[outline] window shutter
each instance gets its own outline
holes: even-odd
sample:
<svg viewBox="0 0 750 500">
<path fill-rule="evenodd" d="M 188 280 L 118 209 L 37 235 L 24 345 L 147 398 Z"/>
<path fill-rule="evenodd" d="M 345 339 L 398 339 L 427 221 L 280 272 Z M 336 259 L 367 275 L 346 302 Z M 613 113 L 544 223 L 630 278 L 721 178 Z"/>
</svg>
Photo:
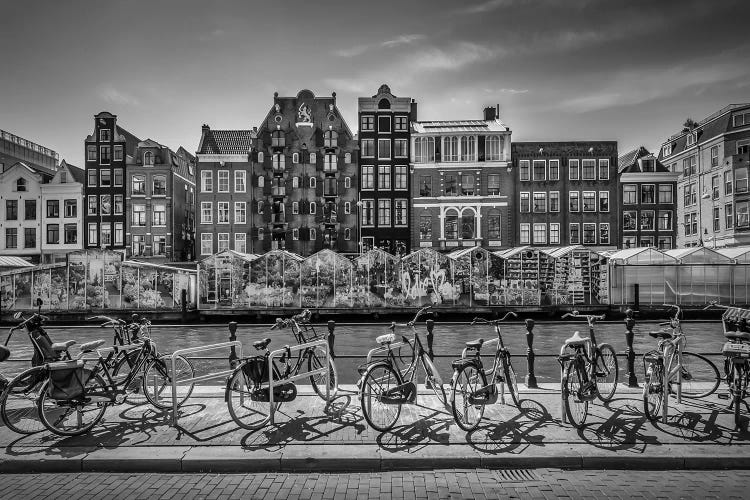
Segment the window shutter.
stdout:
<svg viewBox="0 0 750 500">
<path fill-rule="evenodd" d="M 485 160 L 485 136 L 481 135 L 478 138 L 477 146 L 478 160 L 480 162 L 484 162 Z"/>
<path fill-rule="evenodd" d="M 442 139 L 439 135 L 438 137 L 435 137 L 435 161 L 437 162 L 441 162 L 441 155 Z"/>
<path fill-rule="evenodd" d="M 272 206 L 269 202 L 264 204 L 263 219 L 265 223 L 270 223 L 272 218 Z"/>
<path fill-rule="evenodd" d="M 323 196 L 323 194 L 324 180 L 318 179 L 316 182 L 316 196 L 321 197 Z"/>
</svg>

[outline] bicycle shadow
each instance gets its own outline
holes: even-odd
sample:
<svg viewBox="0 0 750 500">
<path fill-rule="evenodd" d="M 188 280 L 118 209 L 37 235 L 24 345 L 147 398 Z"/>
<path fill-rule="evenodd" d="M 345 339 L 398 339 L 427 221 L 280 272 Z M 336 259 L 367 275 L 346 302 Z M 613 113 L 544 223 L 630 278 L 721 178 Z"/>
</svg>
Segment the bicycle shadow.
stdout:
<svg viewBox="0 0 750 500">
<path fill-rule="evenodd" d="M 390 452 L 407 451 L 417 451 L 430 444 L 450 444 L 450 433 L 449 428 L 454 419 L 444 417 L 439 419 L 435 418 L 443 413 L 432 408 L 433 413 L 426 415 L 420 413 L 419 418 L 409 418 L 404 424 L 395 426 L 388 432 L 378 434 L 375 439 L 376 442 L 382 450 Z M 400 419 L 404 419 L 403 412 Z"/>
<path fill-rule="evenodd" d="M 544 446 L 545 434 L 537 432 L 554 423 L 553 418 L 545 406 L 533 400 L 523 399 L 519 401 L 519 412 L 510 419 L 498 420 L 494 418 L 483 419 L 481 424 L 475 429 L 467 433 L 465 438 L 467 443 L 477 450 L 487 454 L 510 453 L 518 454 L 533 446 Z"/>
<path fill-rule="evenodd" d="M 660 420 L 653 422 L 656 428 L 668 435 L 682 439 L 702 443 L 729 444 L 736 441 L 746 441 L 750 439 L 746 424 L 739 429 L 735 429 L 733 416 L 725 405 L 711 401 L 696 399 L 683 399 L 678 408 L 670 404 L 670 413 L 667 425 Z M 720 422 L 723 415 L 730 425 L 725 425 Z"/>
<path fill-rule="evenodd" d="M 577 430 L 577 434 L 584 442 L 597 448 L 612 451 L 623 451 L 644 452 L 647 446 L 661 444 L 657 436 L 645 433 L 645 426 L 647 419 L 642 412 L 637 412 L 632 403 L 627 403 L 633 399 L 615 398 L 600 405 L 610 412 L 602 421 L 586 423 Z M 589 418 L 592 410 L 590 404 Z"/>
</svg>

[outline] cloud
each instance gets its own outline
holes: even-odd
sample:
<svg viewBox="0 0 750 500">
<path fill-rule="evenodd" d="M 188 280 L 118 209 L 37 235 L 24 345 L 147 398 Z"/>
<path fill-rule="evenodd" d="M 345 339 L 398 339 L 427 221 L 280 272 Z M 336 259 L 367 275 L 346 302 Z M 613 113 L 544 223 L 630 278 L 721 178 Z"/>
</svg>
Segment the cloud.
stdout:
<svg viewBox="0 0 750 500">
<path fill-rule="evenodd" d="M 426 38 L 426 36 L 422 34 L 404 34 L 382 42 L 371 44 L 363 44 L 341 49 L 334 50 L 334 55 L 341 57 L 355 57 L 373 49 L 384 48 L 388 49 L 404 45 L 407 45 Z"/>
<path fill-rule="evenodd" d="M 524 94 L 529 92 L 529 89 L 525 89 L 503 88 L 494 89 L 488 88 L 484 88 L 483 91 L 488 94 L 504 93 L 513 95 L 518 94 Z"/>
<path fill-rule="evenodd" d="M 102 87 L 99 91 L 99 97 L 105 102 L 118 105 L 135 106 L 140 106 L 140 102 L 136 97 L 121 91 L 110 85 Z"/>
<path fill-rule="evenodd" d="M 505 53 L 504 49 L 491 47 L 473 42 L 462 41 L 453 43 L 447 47 L 441 48 L 436 47 L 426 48 L 409 56 L 408 64 L 421 69 L 432 70 L 457 70 L 479 61 L 486 61 L 497 58 Z"/>
<path fill-rule="evenodd" d="M 489 0 L 467 7 L 460 9 L 460 12 L 466 14 L 476 14 L 489 12 L 497 9 L 504 6 L 508 6 L 512 4 L 514 0 Z"/>
<path fill-rule="evenodd" d="M 227 33 L 224 29 L 218 28 L 209 32 L 199 35 L 198 38 L 199 40 L 204 42 L 220 38 L 227 34 Z"/>
<path fill-rule="evenodd" d="M 369 88 L 371 90 L 375 87 L 372 80 L 368 82 L 362 78 L 328 78 L 323 81 L 326 85 L 330 86 L 333 91 L 340 91 L 349 92 L 357 94 L 361 94 Z"/>
</svg>

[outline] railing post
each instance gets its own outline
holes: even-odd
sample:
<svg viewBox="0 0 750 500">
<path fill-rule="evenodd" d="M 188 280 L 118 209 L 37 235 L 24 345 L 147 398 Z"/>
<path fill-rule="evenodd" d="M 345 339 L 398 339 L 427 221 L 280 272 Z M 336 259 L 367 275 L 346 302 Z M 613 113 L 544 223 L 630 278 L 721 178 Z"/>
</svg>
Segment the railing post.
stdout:
<svg viewBox="0 0 750 500">
<path fill-rule="evenodd" d="M 182 323 L 187 323 L 187 291 L 183 288 L 181 291 L 181 299 Z"/>
<path fill-rule="evenodd" d="M 434 360 L 433 344 L 434 340 L 434 330 L 435 324 L 434 319 L 426 319 L 427 336 L 428 354 L 431 360 Z"/>
<path fill-rule="evenodd" d="M 234 346 L 230 347 L 229 361 L 230 369 L 234 369 L 238 362 L 238 357 Z M 228 323 L 228 327 L 230 335 L 229 340 L 232 341 L 237 341 L 236 332 L 238 323 L 234 321 Z"/>
<path fill-rule="evenodd" d="M 533 319 L 527 318 L 525 322 L 527 333 L 526 332 L 527 348 L 527 366 L 528 372 L 525 381 L 527 388 L 538 388 L 534 367 L 535 355 L 533 348 L 533 343 L 534 337 L 533 330 L 535 323 Z"/>
<path fill-rule="evenodd" d="M 625 321 L 626 331 L 626 343 L 627 345 L 626 352 L 628 367 L 628 383 L 629 387 L 639 387 L 634 367 L 635 359 L 635 353 L 633 348 L 634 334 L 633 329 L 635 325 L 634 312 L 631 308 L 625 311 L 626 317 Z"/>
<path fill-rule="evenodd" d="M 335 357 L 334 349 L 335 339 L 335 321 L 330 319 L 327 323 L 328 333 L 328 345 L 330 357 L 333 358 Z"/>
</svg>

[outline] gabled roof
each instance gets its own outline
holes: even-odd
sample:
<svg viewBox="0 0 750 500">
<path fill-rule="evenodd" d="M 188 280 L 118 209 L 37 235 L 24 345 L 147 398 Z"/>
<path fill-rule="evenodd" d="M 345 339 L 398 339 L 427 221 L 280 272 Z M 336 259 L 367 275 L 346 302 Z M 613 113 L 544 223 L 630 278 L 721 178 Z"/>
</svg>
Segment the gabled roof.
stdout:
<svg viewBox="0 0 750 500">
<path fill-rule="evenodd" d="M 136 148 L 141 140 L 130 132 L 123 128 L 118 125 L 116 128 L 117 134 L 121 136 L 126 141 L 125 151 L 127 155 L 133 156 Z"/>
<path fill-rule="evenodd" d="M 585 246 L 579 245 L 569 245 L 570 246 L 544 248 L 541 251 L 555 258 L 565 255 L 570 252 L 574 250 L 586 250 Z"/>
<path fill-rule="evenodd" d="M 182 146 L 180 146 L 177 151 L 176 153 L 179 157 L 180 156 L 190 162 L 191 162 L 195 161 L 195 156 L 193 155 L 189 152 Z"/>
<path fill-rule="evenodd" d="M 483 132 L 505 132 L 507 127 L 498 119 L 492 120 L 462 120 L 440 121 L 419 121 L 411 123 L 414 133 L 442 133 Z"/>
<path fill-rule="evenodd" d="M 625 264 L 637 265 L 638 264 L 646 265 L 651 264 L 661 264 L 674 265 L 679 263 L 678 259 L 672 256 L 651 247 L 636 247 L 617 251 L 609 256 L 610 262 L 618 260 Z"/>
<path fill-rule="evenodd" d="M 726 247 L 715 250 L 721 254 L 739 262 L 746 263 L 750 263 L 750 246 L 738 246 L 734 247 Z"/>
<path fill-rule="evenodd" d="M 669 172 L 669 169 L 656 158 L 656 156 L 651 153 L 644 147 L 640 145 L 640 147 L 625 154 L 619 157 L 618 162 L 618 173 L 622 173 L 630 169 L 635 168 L 635 171 L 639 172 L 641 171 L 638 165 L 638 160 L 645 157 L 652 156 L 655 158 L 655 172 Z"/>
<path fill-rule="evenodd" d="M 42 183 L 47 182 L 55 176 L 55 172 L 49 169 L 39 166 L 35 164 L 22 161 L 17 161 L 19 162 L 13 163 L 10 167 L 6 167 L 3 173 L 5 173 L 9 171 L 13 168 L 17 166 L 20 168 L 26 169 L 28 172 L 37 175 L 41 175 L 42 179 Z"/>
<path fill-rule="evenodd" d="M 695 246 L 697 247 L 678 248 L 665 251 L 664 253 L 680 260 L 681 263 L 690 264 L 731 263 L 732 259 L 725 255 L 716 251 L 703 246 Z"/>
<path fill-rule="evenodd" d="M 68 171 L 73 178 L 74 181 L 83 184 L 85 183 L 85 171 L 69 163 L 65 160 L 62 160 L 61 165 L 60 163 L 60 168 L 67 168 Z"/>
<path fill-rule="evenodd" d="M 251 130 L 213 130 L 204 125 L 200 142 L 198 148 L 198 154 L 249 154 L 253 145 L 253 139 L 255 139 L 255 133 Z"/>
<path fill-rule="evenodd" d="M 0 267 L 9 267 L 18 268 L 35 267 L 31 263 L 21 257 L 13 256 L 0 255 Z"/>
</svg>

